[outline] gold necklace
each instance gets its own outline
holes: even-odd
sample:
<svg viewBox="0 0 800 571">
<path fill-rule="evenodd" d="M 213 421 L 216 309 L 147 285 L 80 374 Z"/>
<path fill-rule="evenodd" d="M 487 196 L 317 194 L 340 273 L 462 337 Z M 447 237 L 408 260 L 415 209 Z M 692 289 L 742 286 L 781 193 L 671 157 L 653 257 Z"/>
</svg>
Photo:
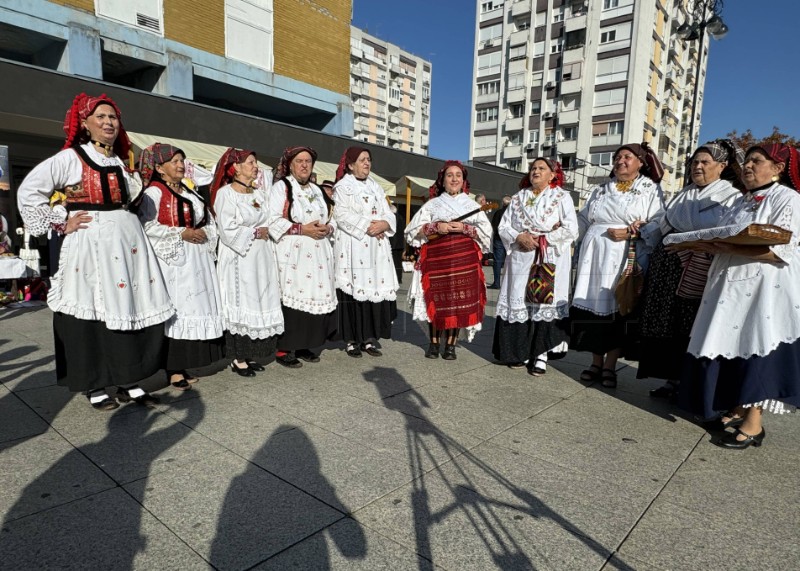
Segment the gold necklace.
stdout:
<svg viewBox="0 0 800 571">
<path fill-rule="evenodd" d="M 181 183 L 179 182 L 166 182 L 166 185 L 173 190 L 180 193 L 182 189 L 181 188 Z"/>
<path fill-rule="evenodd" d="M 111 157 L 113 152 L 113 145 L 109 145 L 98 141 L 92 140 L 92 143 L 98 151 L 102 152 L 106 157 Z"/>
<path fill-rule="evenodd" d="M 615 183 L 616 187 L 619 192 L 626 193 L 630 191 L 633 185 L 634 180 L 625 181 L 621 181 L 617 180 Z"/>
</svg>

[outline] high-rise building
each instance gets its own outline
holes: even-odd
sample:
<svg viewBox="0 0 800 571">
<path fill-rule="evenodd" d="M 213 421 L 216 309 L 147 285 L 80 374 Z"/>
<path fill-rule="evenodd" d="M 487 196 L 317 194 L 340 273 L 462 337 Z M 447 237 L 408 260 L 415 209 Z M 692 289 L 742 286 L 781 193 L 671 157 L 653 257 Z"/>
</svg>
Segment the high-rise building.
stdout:
<svg viewBox="0 0 800 571">
<path fill-rule="evenodd" d="M 688 0 L 478 0 L 470 152 L 471 159 L 522 171 L 535 156 L 554 157 L 564 165 L 571 188 L 584 191 L 609 177 L 613 152 L 621 143 L 646 141 L 656 149 L 667 170 L 662 185 L 669 192 L 682 187 L 687 155 L 696 144 L 708 53 L 708 37 L 702 37 L 702 42 L 680 40 L 674 31 L 689 18 Z M 698 100 L 695 120 L 692 126 L 693 101 Z"/>
<path fill-rule="evenodd" d="M 315 2 L 291 0 L 5 0 L 0 7 L 0 55 L 6 59 L 56 71 L 309 128 L 337 135 L 352 135 L 352 110 L 348 77 L 351 0 L 327 0 Z"/>
<path fill-rule="evenodd" d="M 350 54 L 350 88 L 354 111 L 354 137 L 363 141 L 426 155 L 429 148 L 431 63 L 352 26 Z"/>
</svg>

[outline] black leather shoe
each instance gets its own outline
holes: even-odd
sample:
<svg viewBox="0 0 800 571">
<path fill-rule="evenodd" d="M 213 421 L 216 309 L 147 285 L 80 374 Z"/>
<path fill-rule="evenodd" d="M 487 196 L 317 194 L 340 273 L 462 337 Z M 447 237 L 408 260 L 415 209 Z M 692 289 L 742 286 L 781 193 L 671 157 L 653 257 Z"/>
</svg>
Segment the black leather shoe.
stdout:
<svg viewBox="0 0 800 571">
<path fill-rule="evenodd" d="M 425 354 L 425 357 L 431 359 L 435 359 L 439 357 L 439 351 L 440 347 L 439 343 L 430 343 L 428 348 Z"/>
<path fill-rule="evenodd" d="M 723 417 L 728 417 L 729 421 L 724 421 L 720 417 L 720 423 L 723 429 L 730 428 L 736 428 L 740 426 L 744 423 L 744 417 L 739 416 L 735 416 L 732 412 L 728 412 L 723 415 Z"/>
<path fill-rule="evenodd" d="M 287 355 L 276 357 L 276 362 L 283 366 L 290 368 L 299 368 L 303 366 L 301 362 L 290 354 Z"/>
<path fill-rule="evenodd" d="M 132 402 L 149 408 L 153 408 L 160 403 L 160 399 L 150 394 L 145 392 L 139 396 L 135 397 L 131 397 L 131 392 L 140 388 L 138 386 L 134 386 L 127 389 L 119 389 L 116 396 L 120 403 L 130 403 Z"/>
<path fill-rule="evenodd" d="M 717 445 L 724 448 L 733 449 L 744 449 L 750 446 L 758 447 L 762 444 L 765 437 L 765 431 L 764 427 L 758 435 L 750 435 L 737 428 L 735 432 L 726 434 L 718 440 Z M 736 436 L 740 434 L 746 437 L 744 440 L 738 440 Z"/>
<path fill-rule="evenodd" d="M 672 398 L 675 392 L 675 388 L 671 385 L 663 385 L 663 386 L 653 389 L 649 391 L 649 396 L 655 398 L 661 398 L 668 399 Z"/>
<path fill-rule="evenodd" d="M 251 370 L 256 372 L 260 372 L 265 370 L 265 367 L 259 363 L 255 361 L 251 360 L 246 360 L 246 362 L 248 366 Z"/>
<path fill-rule="evenodd" d="M 243 368 L 238 367 L 233 361 L 230 366 L 232 371 L 243 377 L 252 377 L 256 375 L 255 371 L 249 365 L 249 363 L 247 367 Z M 263 371 L 263 366 L 262 369 Z"/>
<path fill-rule="evenodd" d="M 362 358 L 362 353 L 359 345 L 353 344 L 347 344 L 346 351 L 347 355 L 353 358 Z"/>
<path fill-rule="evenodd" d="M 455 345 L 446 344 L 442 357 L 445 360 L 455 360 L 456 358 Z"/>
<path fill-rule="evenodd" d="M 363 347 L 363 351 L 367 353 L 369 355 L 373 357 L 379 357 L 383 355 L 381 351 L 371 344 L 365 344 Z"/>
<path fill-rule="evenodd" d="M 114 399 L 110 397 L 106 394 L 104 394 L 104 398 L 98 401 L 92 402 L 92 396 L 90 393 L 87 397 L 91 405 L 95 410 L 108 411 L 116 409 L 119 407 L 119 403 Z"/>
<path fill-rule="evenodd" d="M 316 363 L 320 361 L 320 357 L 311 351 L 306 349 L 303 349 L 295 351 L 295 357 L 304 361 L 312 363 Z"/>
</svg>

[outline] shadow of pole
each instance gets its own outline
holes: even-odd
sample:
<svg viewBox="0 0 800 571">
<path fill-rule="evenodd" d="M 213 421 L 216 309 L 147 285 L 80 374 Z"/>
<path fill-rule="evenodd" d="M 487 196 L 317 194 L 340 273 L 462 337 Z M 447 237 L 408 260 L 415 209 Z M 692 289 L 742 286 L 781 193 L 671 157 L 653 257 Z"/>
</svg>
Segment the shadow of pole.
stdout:
<svg viewBox="0 0 800 571">
<path fill-rule="evenodd" d="M 528 491 L 517 486 L 500 473 L 439 429 L 425 415 L 424 409 L 431 406 L 394 368 L 377 367 L 363 374 L 366 381 L 374 384 L 386 408 L 402 413 L 406 422 L 406 437 L 409 461 L 413 474 L 411 500 L 415 530 L 416 552 L 434 564 L 430 534 L 431 526 L 441 522 L 452 513 L 461 511 L 500 569 L 534 570 L 533 562 L 521 547 L 495 508 L 511 509 L 538 519 L 548 519 L 571 534 L 586 546 L 609 562 L 612 552 Z M 467 471 L 469 467 L 477 468 L 519 499 L 519 504 L 497 501 L 482 494 L 477 484 Z M 431 511 L 425 479 L 431 472 L 435 472 L 456 499 L 451 504 L 436 512 Z M 426 437 L 433 437 L 433 443 L 445 451 L 450 462 L 445 464 L 454 467 L 464 484 L 453 481 L 442 468 L 445 463 L 438 461 L 431 447 L 426 442 Z M 622 571 L 635 571 L 623 562 L 619 561 L 610 563 Z M 430 463 L 433 467 L 426 471 L 425 463 Z M 420 569 L 426 568 L 420 559 Z M 405 385 L 406 391 L 397 390 Z"/>
</svg>

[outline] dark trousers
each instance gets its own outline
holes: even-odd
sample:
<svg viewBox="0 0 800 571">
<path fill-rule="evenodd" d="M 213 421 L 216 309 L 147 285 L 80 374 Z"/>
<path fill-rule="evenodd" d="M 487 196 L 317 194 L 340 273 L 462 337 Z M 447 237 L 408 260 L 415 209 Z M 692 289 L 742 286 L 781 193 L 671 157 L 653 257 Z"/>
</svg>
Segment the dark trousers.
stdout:
<svg viewBox="0 0 800 571">
<path fill-rule="evenodd" d="M 494 279 L 493 284 L 499 286 L 501 273 L 506 256 L 506 251 L 501 239 L 497 238 L 493 238 L 493 271 Z"/>
</svg>

